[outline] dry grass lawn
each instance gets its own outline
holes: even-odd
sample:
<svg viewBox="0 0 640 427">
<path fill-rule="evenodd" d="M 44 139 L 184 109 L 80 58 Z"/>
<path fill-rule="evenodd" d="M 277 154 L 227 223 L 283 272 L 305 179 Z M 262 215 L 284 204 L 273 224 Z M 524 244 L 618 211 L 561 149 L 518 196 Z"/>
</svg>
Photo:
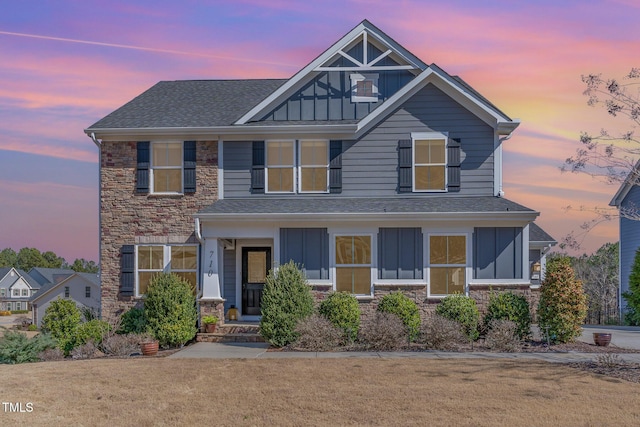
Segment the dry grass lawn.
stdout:
<svg viewBox="0 0 640 427">
<path fill-rule="evenodd" d="M 288 359 L 236 360 L 136 358 L 122 359 L 51 362 L 0 367 L 0 398 L 2 402 L 33 402 L 33 412 L 7 413 L 0 406 L 0 425 L 59 426 L 108 426 L 205 425 L 228 426 L 273 425 L 353 425 L 534 426 L 640 426 L 640 408 L 638 404 L 640 385 L 576 370 L 565 365 L 512 361 L 467 359 L 445 360 L 395 359 Z"/>
</svg>

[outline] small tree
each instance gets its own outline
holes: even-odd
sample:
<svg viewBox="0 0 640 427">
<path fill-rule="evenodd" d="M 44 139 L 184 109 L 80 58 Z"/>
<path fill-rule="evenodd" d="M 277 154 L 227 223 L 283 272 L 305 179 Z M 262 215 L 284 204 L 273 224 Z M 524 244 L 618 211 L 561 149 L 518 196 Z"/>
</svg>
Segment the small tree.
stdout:
<svg viewBox="0 0 640 427">
<path fill-rule="evenodd" d="M 625 323 L 635 326 L 640 325 L 640 249 L 636 250 L 634 261 L 629 278 L 629 290 L 623 293 L 622 295 L 625 299 L 627 303 L 627 310 L 625 314 Z"/>
<path fill-rule="evenodd" d="M 585 319 L 587 311 L 587 300 L 581 282 L 576 279 L 568 257 L 559 257 L 548 261 L 545 277 L 541 287 L 541 292 L 538 310 L 539 326 L 543 334 L 547 335 L 551 341 L 563 343 L 572 341 L 581 334 L 581 326 Z"/>
<path fill-rule="evenodd" d="M 293 342 L 298 338 L 298 334 L 295 330 L 299 320 L 311 315 L 313 311 L 313 297 L 304 274 L 292 260 L 286 264 L 282 265 L 276 270 L 270 270 L 264 286 L 261 304 L 261 312 L 260 333 L 271 344 L 281 347 Z"/>
<path fill-rule="evenodd" d="M 71 352 L 75 344 L 75 339 L 76 331 L 81 322 L 81 314 L 75 303 L 70 300 L 62 299 L 58 298 L 50 303 L 46 310 L 42 320 L 42 330 L 45 332 L 50 332 L 51 336 L 56 340 L 60 349 L 67 355 Z"/>
<path fill-rule="evenodd" d="M 148 329 L 158 340 L 161 346 L 179 346 L 183 345 L 194 337 L 197 331 L 196 325 L 197 315 L 194 296 L 191 284 L 174 274 L 158 274 L 153 277 L 149 285 L 144 305 Z"/>
</svg>

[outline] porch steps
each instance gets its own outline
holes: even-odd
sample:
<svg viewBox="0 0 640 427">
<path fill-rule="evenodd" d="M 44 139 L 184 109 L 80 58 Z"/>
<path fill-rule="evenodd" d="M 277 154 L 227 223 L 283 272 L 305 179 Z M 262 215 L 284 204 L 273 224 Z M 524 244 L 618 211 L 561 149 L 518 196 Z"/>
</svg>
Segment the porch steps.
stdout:
<svg viewBox="0 0 640 427">
<path fill-rule="evenodd" d="M 252 322 L 230 322 L 218 326 L 215 333 L 198 333 L 196 337 L 196 342 L 264 342 L 264 340 L 259 333 L 259 324 Z"/>
</svg>

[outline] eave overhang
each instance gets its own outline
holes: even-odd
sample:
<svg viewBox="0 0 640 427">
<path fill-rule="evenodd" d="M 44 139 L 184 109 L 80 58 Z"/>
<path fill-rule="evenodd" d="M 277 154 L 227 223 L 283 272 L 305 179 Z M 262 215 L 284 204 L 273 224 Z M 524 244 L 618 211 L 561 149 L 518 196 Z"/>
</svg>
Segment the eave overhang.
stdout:
<svg viewBox="0 0 640 427">
<path fill-rule="evenodd" d="M 115 141 L 149 139 L 154 140 L 167 140 L 179 138 L 189 138 L 199 140 L 241 140 L 267 134 L 271 137 L 288 136 L 325 135 L 337 138 L 352 138 L 357 129 L 357 124 L 329 124 L 315 125 L 303 124 L 305 125 L 229 126 L 207 127 L 171 127 L 149 128 L 90 128 L 83 130 L 90 138 L 93 133 L 96 138 L 106 141 Z"/>
</svg>

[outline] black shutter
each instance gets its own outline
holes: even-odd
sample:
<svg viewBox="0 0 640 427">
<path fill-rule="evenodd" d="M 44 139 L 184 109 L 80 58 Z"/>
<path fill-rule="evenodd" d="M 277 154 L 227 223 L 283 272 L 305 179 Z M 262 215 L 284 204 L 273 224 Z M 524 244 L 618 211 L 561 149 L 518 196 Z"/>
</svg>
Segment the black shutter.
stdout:
<svg viewBox="0 0 640 427">
<path fill-rule="evenodd" d="M 251 193 L 265 193 L 265 141 L 253 141 L 252 148 L 252 159 L 251 182 Z"/>
<path fill-rule="evenodd" d="M 184 193 L 195 193 L 196 189 L 196 141 L 184 141 L 183 148 L 183 159 L 184 181 Z"/>
<path fill-rule="evenodd" d="M 137 159 L 136 182 L 136 193 L 149 193 L 149 178 L 150 156 L 150 143 L 148 142 L 137 142 Z"/>
<path fill-rule="evenodd" d="M 412 161 L 412 140 L 398 140 L 398 192 L 413 192 Z"/>
<path fill-rule="evenodd" d="M 330 154 L 329 177 L 329 187 L 330 193 L 342 193 L 342 141 L 338 140 L 330 140 Z"/>
<path fill-rule="evenodd" d="M 448 142 L 447 149 L 448 162 L 447 167 L 447 186 L 449 192 L 460 192 L 460 184 L 461 154 L 461 142 L 459 138 L 450 138 Z"/>
<path fill-rule="evenodd" d="M 134 245 L 124 245 L 121 249 L 121 266 L 120 289 L 120 294 L 123 296 L 134 296 L 135 272 L 135 249 Z"/>
</svg>

